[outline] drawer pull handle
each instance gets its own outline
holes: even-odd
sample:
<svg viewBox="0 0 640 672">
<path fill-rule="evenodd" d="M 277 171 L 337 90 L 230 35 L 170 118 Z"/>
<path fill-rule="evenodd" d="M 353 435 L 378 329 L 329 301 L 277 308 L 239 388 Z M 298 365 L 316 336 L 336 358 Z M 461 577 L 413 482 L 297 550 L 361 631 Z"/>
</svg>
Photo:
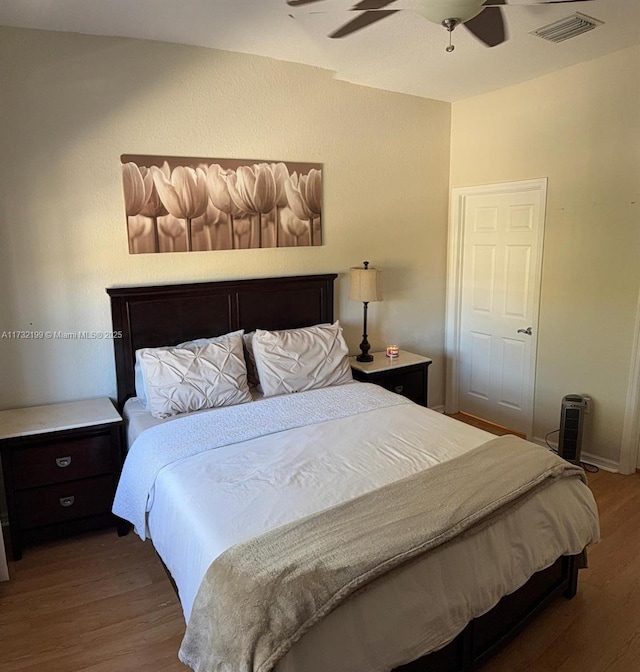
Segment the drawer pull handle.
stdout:
<svg viewBox="0 0 640 672">
<path fill-rule="evenodd" d="M 61 506 L 66 508 L 71 506 L 74 504 L 75 498 L 74 496 L 69 496 L 67 497 L 61 497 L 59 500 Z"/>
<path fill-rule="evenodd" d="M 58 467 L 63 468 L 68 467 L 71 463 L 72 460 L 71 456 L 63 456 L 65 457 L 60 457 L 56 458 L 55 462 Z"/>
<path fill-rule="evenodd" d="M 395 387 L 395 393 L 400 394 L 402 394 L 404 387 L 404 385 L 399 385 Z"/>
</svg>

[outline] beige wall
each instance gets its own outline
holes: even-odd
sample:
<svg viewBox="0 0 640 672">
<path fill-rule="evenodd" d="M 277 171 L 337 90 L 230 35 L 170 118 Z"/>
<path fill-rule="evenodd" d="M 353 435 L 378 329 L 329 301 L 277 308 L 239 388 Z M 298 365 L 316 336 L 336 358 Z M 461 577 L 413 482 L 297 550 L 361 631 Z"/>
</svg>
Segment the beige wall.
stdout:
<svg viewBox="0 0 640 672">
<path fill-rule="evenodd" d="M 548 177 L 548 197 L 539 334 L 534 433 L 538 438 L 559 427 L 560 398 L 568 393 L 588 394 L 593 398 L 593 412 L 587 419 L 583 449 L 617 465 L 623 425 L 640 274 L 640 47 L 635 47 L 528 82 L 452 104 L 451 187 L 458 187 Z"/>
<path fill-rule="evenodd" d="M 634 48 L 506 89 L 451 105 L 334 81 L 327 71 L 245 55 L 159 43 L 0 28 L 0 148 L 0 331 L 26 330 L 97 331 L 110 328 L 109 306 L 104 287 L 338 271 L 336 309 L 354 353 L 360 340 L 362 307 L 347 300 L 347 268 L 366 259 L 384 270 L 385 302 L 370 306 L 370 339 L 376 350 L 391 341 L 436 360 L 431 368 L 430 405 L 443 403 L 443 341 L 447 210 L 451 151 L 451 187 L 547 176 L 549 183 L 534 433 L 539 437 L 558 426 L 560 397 L 569 392 L 591 394 L 595 406 L 587 427 L 587 450 L 615 463 L 618 459 L 640 273 L 638 216 L 639 48 Z M 210 252 L 166 255 L 128 255 L 118 157 L 125 153 L 323 162 L 325 244 L 321 248 Z M 108 341 L 16 340 L 0 339 L 0 408 L 115 394 L 112 346 Z"/>
<path fill-rule="evenodd" d="M 361 339 L 362 305 L 347 301 L 347 270 L 366 259 L 384 271 L 385 302 L 370 305 L 370 340 L 375 350 L 391 342 L 433 358 L 430 404 L 443 403 L 443 327 L 450 140 L 450 105 L 335 81 L 327 71 L 246 55 L 159 43 L 0 28 L 0 147 L 0 331 L 26 330 L 97 331 L 111 327 L 107 286 L 338 272 L 336 309 L 354 353 Z M 324 163 L 324 245 L 316 248 L 128 255 L 119 158 L 124 153 L 317 162 Z M 106 341 L 0 340 L 0 409 L 103 395 L 116 396 L 112 344 Z"/>
</svg>

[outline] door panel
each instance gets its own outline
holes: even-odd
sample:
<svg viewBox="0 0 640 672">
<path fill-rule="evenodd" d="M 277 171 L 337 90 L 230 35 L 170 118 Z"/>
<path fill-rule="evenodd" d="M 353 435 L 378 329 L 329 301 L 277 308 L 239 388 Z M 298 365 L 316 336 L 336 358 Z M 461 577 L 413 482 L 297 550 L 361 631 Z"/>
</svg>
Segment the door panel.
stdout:
<svg viewBox="0 0 640 672">
<path fill-rule="evenodd" d="M 523 390 L 520 382 L 524 376 L 525 370 L 525 363 L 526 349 L 523 342 L 508 338 L 502 338 L 502 351 L 500 360 L 501 368 L 501 383 L 499 403 L 504 406 L 517 411 L 522 411 L 523 407 Z M 514 385 L 514 380 L 517 381 Z"/>
<path fill-rule="evenodd" d="M 511 231 L 533 231 L 534 227 L 534 220 L 535 210 L 532 206 L 532 204 L 518 204 L 508 206 L 508 229 Z"/>
<path fill-rule="evenodd" d="M 475 396 L 485 401 L 489 400 L 490 396 L 490 367 L 491 335 L 474 332 L 469 332 L 471 346 L 469 354 L 469 379 L 468 394 Z"/>
<path fill-rule="evenodd" d="M 493 206 L 478 206 L 474 213 L 473 226 L 473 231 L 497 231 L 498 215 L 498 208 Z"/>
<path fill-rule="evenodd" d="M 472 266 L 472 300 L 473 310 L 477 312 L 484 312 L 490 315 L 493 311 L 493 291 L 495 283 L 495 246 L 488 246 L 474 246 L 472 251 L 473 257 Z"/>
<path fill-rule="evenodd" d="M 506 256 L 505 263 L 505 277 L 504 281 L 505 287 L 504 292 L 505 300 L 504 315 L 515 318 L 526 318 L 528 311 L 530 263 L 531 251 L 530 246 L 507 246 L 505 252 Z"/>
</svg>

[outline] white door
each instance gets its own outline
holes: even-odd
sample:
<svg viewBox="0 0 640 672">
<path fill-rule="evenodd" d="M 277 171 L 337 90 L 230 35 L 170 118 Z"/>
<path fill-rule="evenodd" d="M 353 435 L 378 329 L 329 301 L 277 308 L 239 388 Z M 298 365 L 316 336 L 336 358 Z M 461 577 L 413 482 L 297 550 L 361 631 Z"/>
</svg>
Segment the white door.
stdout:
<svg viewBox="0 0 640 672">
<path fill-rule="evenodd" d="M 458 226 L 458 280 L 457 352 L 453 354 L 457 362 L 457 410 L 458 410 L 532 437 L 536 353 L 546 181 L 535 180 L 454 191 L 458 205 L 454 226 Z"/>
</svg>

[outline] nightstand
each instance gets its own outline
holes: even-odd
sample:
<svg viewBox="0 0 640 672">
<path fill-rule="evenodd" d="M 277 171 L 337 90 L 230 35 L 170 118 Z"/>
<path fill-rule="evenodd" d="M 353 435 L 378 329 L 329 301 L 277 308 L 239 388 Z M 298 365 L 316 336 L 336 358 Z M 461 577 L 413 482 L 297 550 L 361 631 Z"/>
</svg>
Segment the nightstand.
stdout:
<svg viewBox="0 0 640 672">
<path fill-rule="evenodd" d="M 388 358 L 385 352 L 373 352 L 373 362 L 358 362 L 355 356 L 348 358 L 355 380 L 377 384 L 391 391 L 402 395 L 423 406 L 427 406 L 428 398 L 428 367 L 433 363 L 431 359 L 405 351 L 401 350 L 397 358 Z"/>
<path fill-rule="evenodd" d="M 122 465 L 121 434 L 122 418 L 107 397 L 90 400 L 0 411 L 0 446 L 9 518 L 10 534 L 14 560 L 20 560 L 25 543 L 118 524 L 111 512 L 112 502 Z"/>
</svg>

